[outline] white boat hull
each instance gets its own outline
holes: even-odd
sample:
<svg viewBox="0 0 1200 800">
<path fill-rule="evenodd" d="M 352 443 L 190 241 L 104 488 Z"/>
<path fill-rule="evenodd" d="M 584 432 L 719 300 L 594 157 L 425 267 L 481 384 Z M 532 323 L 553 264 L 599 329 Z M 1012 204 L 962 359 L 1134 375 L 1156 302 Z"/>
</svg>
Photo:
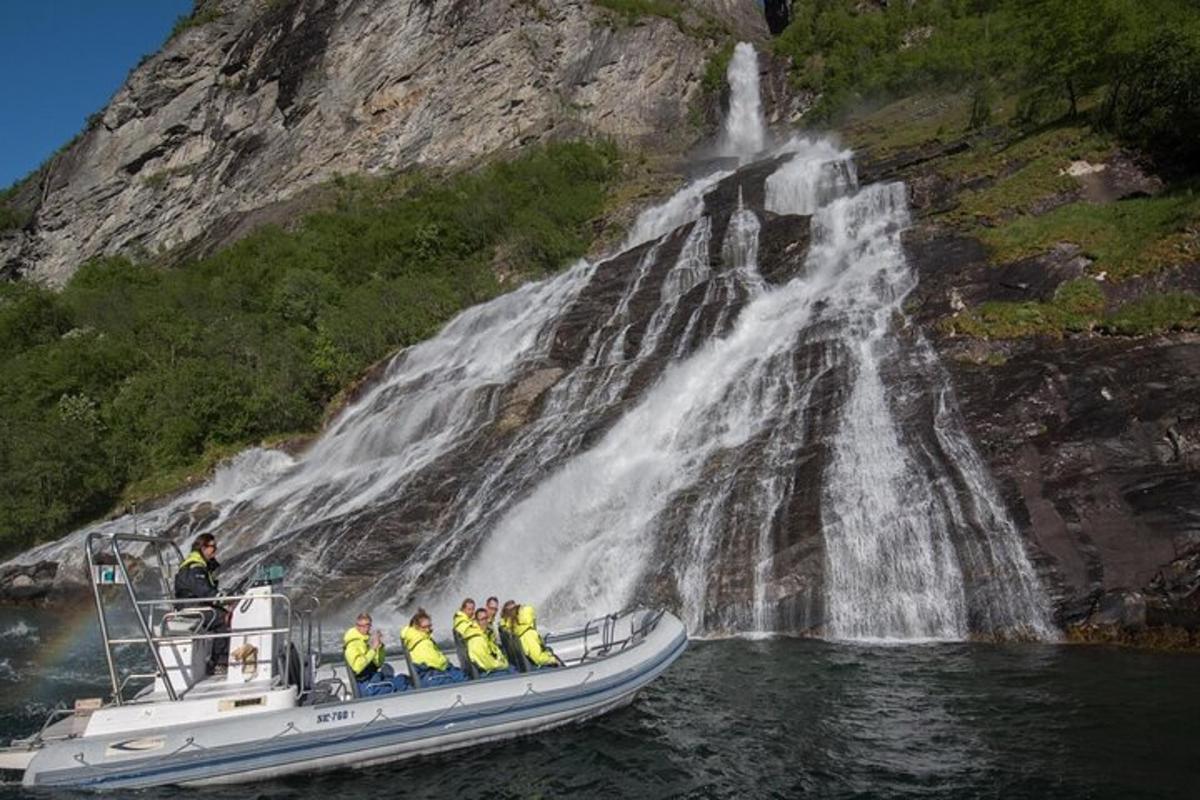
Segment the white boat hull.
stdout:
<svg viewBox="0 0 1200 800">
<path fill-rule="evenodd" d="M 645 637 L 629 648 L 567 668 L 543 670 L 376 697 L 267 711 L 230 719 L 73 738 L 43 743 L 26 766 L 23 779 L 26 786 L 128 789 L 170 784 L 185 785 L 236 783 L 341 767 L 365 767 L 525 735 L 594 717 L 631 702 L 637 692 L 665 670 L 687 648 L 686 630 L 676 617 L 663 613 Z M 621 625 L 633 624 L 652 612 L 637 612 Z"/>
</svg>

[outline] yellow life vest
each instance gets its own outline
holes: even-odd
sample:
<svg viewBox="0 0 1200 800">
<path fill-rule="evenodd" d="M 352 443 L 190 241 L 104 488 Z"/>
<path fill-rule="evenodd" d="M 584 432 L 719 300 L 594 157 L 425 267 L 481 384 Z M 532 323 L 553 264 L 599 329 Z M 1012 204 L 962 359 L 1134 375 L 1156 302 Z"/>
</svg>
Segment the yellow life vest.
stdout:
<svg viewBox="0 0 1200 800">
<path fill-rule="evenodd" d="M 512 628 L 512 632 L 518 639 L 525 655 L 535 666 L 544 666 L 558 663 L 558 660 L 551 650 L 545 646 L 541 636 L 536 629 L 536 616 L 533 606 L 523 605 L 518 612 L 516 623 Z"/>
<path fill-rule="evenodd" d="M 465 632 L 468 627 L 475 624 L 473 619 L 460 609 L 454 613 L 452 624 L 452 630 L 457 633 L 465 639 Z"/>
<path fill-rule="evenodd" d="M 402 640 L 409 653 L 414 665 L 424 666 L 439 671 L 445 671 L 449 665 L 449 661 L 434 642 L 429 633 L 410 625 L 404 628 L 401 633 Z"/>
<path fill-rule="evenodd" d="M 509 666 L 507 659 L 499 648 L 477 622 L 473 622 L 466 629 L 464 637 L 469 658 L 476 667 L 485 672 L 505 669 Z"/>
<path fill-rule="evenodd" d="M 377 648 L 372 649 L 369 645 L 369 636 L 361 632 L 355 627 L 351 627 L 344 635 L 344 657 L 347 665 L 355 677 L 363 675 L 372 665 L 376 670 L 384 665 L 385 652 L 382 644 Z"/>
</svg>

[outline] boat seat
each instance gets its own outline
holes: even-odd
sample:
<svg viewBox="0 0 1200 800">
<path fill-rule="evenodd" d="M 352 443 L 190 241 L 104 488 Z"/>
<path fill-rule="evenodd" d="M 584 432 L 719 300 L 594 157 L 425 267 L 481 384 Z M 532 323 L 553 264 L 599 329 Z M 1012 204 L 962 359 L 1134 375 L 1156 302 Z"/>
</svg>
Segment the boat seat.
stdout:
<svg viewBox="0 0 1200 800">
<path fill-rule="evenodd" d="M 348 689 L 345 682 L 338 677 L 333 677 L 319 680 L 315 682 L 303 701 L 304 705 L 318 705 L 324 703 L 341 701 L 344 695 L 352 695 L 352 690 Z"/>
<path fill-rule="evenodd" d="M 459 633 L 455 630 L 454 635 L 455 650 L 460 664 L 460 668 L 467 674 L 470 679 L 475 679 L 479 678 L 478 671 L 473 663 L 469 658 L 467 648 L 465 642 Z"/>
<path fill-rule="evenodd" d="M 400 649 L 403 653 L 407 668 L 409 679 L 414 689 L 421 689 L 420 679 L 407 646 L 402 644 Z"/>
<path fill-rule="evenodd" d="M 530 669 L 530 664 L 524 653 L 519 641 L 513 633 L 505 629 L 500 629 L 501 645 L 510 664 L 516 666 L 520 672 L 528 672 Z"/>
<path fill-rule="evenodd" d="M 189 610 L 168 612 L 164 614 L 159 629 L 160 635 L 172 635 L 194 633 L 204 628 L 212 613 L 207 610 L 195 609 Z"/>
</svg>

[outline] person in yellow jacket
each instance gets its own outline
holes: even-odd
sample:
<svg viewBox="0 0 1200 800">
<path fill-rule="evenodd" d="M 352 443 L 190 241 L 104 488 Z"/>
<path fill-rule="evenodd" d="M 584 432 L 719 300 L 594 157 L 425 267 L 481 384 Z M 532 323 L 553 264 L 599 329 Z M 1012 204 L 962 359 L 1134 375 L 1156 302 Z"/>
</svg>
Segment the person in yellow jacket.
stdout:
<svg viewBox="0 0 1200 800">
<path fill-rule="evenodd" d="M 471 598 L 467 598 L 462 601 L 459 610 L 454 613 L 452 624 L 452 630 L 460 636 L 465 637 L 465 632 L 474 622 L 476 607 L 475 601 Z"/>
<path fill-rule="evenodd" d="M 487 598 L 485 605 L 487 616 L 487 623 L 484 627 L 484 631 L 488 636 L 498 649 L 500 645 L 500 639 L 497 626 L 499 622 L 498 618 L 499 614 L 499 601 L 497 597 L 492 596 Z"/>
<path fill-rule="evenodd" d="M 460 669 L 451 665 L 432 638 L 432 624 L 430 616 L 424 609 L 418 609 L 417 613 L 410 619 L 410 624 L 403 629 L 401 635 L 403 643 L 409 653 L 422 686 L 433 686 L 463 681 L 467 679 L 466 674 Z"/>
<path fill-rule="evenodd" d="M 500 620 L 498 628 L 501 630 L 512 631 L 516 623 L 516 616 L 519 606 L 515 601 L 510 599 L 505 602 L 500 611 Z"/>
<path fill-rule="evenodd" d="M 479 608 L 476 612 L 475 622 L 465 629 L 464 639 L 469 659 L 480 672 L 480 677 L 486 677 L 496 674 L 507 674 L 515 671 L 509 664 L 507 659 L 501 649 L 488 633 L 489 614 L 487 608 Z"/>
<path fill-rule="evenodd" d="M 371 696 L 409 689 L 408 679 L 403 676 L 396 676 L 392 667 L 385 662 L 385 652 L 380 631 L 372 632 L 372 617 L 364 612 L 358 615 L 355 625 L 346 631 L 343 638 L 345 661 L 357 684 L 359 696 Z"/>
<path fill-rule="evenodd" d="M 545 645 L 543 640 L 536 628 L 536 617 L 534 607 L 527 605 L 521 605 L 516 613 L 515 622 L 512 627 L 512 632 L 516 636 L 525 655 L 535 668 L 563 666 L 559 658 Z"/>
</svg>

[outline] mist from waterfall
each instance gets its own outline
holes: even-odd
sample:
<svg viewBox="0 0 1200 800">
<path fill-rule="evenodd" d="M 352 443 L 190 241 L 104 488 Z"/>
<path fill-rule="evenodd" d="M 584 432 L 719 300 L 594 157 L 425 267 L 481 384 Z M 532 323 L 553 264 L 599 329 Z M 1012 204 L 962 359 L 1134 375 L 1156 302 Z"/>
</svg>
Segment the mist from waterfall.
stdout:
<svg viewBox="0 0 1200 800">
<path fill-rule="evenodd" d="M 960 639 L 976 633 L 1053 637 L 1045 598 L 1016 529 L 965 431 L 950 386 L 931 347 L 905 320 L 902 301 L 915 284 L 899 239 L 908 222 L 905 187 L 898 182 L 859 187 L 851 153 L 822 138 L 796 138 L 784 145 L 754 207 L 738 175 L 723 172 L 701 177 L 637 218 L 618 253 L 528 285 L 460 314 L 434 338 L 399 353 L 301 457 L 253 448 L 223 467 L 211 482 L 139 517 L 140 527 L 188 538 L 203 530 L 221 535 L 223 552 L 289 558 L 291 582 L 318 590 L 334 585 L 345 603 L 374 608 L 382 625 L 394 625 L 422 604 L 441 619 L 466 595 L 495 594 L 537 604 L 548 623 L 579 619 L 641 601 L 670 603 L 695 633 L 803 631 L 844 639 Z M 743 159 L 762 150 L 764 136 L 754 48 L 740 43 L 728 68 L 733 98 L 722 144 Z M 782 281 L 764 278 L 762 237 L 781 220 L 810 230 L 811 243 L 800 267 Z M 20 557 L 72 561 L 85 532 L 130 527 L 125 518 L 97 525 Z M 710 198 L 737 181 L 729 211 L 715 214 Z"/>
</svg>

